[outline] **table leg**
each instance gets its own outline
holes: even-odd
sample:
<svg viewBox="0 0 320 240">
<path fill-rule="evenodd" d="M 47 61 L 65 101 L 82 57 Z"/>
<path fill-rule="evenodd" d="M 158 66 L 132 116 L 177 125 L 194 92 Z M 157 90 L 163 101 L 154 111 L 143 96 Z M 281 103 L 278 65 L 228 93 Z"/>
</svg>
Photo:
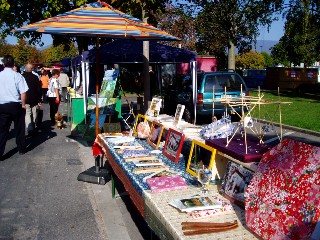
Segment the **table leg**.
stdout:
<svg viewBox="0 0 320 240">
<path fill-rule="evenodd" d="M 112 198 L 114 199 L 116 197 L 115 194 L 115 185 L 113 173 L 111 173 L 112 188 Z"/>
</svg>

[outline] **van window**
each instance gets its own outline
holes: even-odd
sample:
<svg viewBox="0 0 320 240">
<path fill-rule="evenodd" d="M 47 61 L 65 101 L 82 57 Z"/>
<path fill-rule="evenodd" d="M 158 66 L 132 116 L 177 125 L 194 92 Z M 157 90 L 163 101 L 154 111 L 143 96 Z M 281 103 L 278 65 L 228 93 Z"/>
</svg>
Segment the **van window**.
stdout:
<svg viewBox="0 0 320 240">
<path fill-rule="evenodd" d="M 213 92 L 213 86 L 215 86 L 214 91 L 217 92 L 224 92 L 226 88 L 226 91 L 240 91 L 241 89 L 241 84 L 243 84 L 242 80 L 241 79 L 238 75 L 231 74 L 227 74 L 225 75 L 210 75 L 206 77 L 205 86 L 205 92 Z"/>
</svg>

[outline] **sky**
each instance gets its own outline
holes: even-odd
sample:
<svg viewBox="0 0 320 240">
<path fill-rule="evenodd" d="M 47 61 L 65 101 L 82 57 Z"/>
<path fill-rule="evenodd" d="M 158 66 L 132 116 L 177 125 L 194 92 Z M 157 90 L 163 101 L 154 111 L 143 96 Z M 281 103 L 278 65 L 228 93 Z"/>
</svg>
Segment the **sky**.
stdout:
<svg viewBox="0 0 320 240">
<path fill-rule="evenodd" d="M 279 20 L 272 23 L 269 32 L 267 31 L 267 27 L 260 27 L 260 34 L 257 38 L 257 40 L 266 40 L 279 41 L 279 39 L 283 36 L 284 32 L 284 30 L 283 29 L 285 20 L 279 19 Z"/>
</svg>

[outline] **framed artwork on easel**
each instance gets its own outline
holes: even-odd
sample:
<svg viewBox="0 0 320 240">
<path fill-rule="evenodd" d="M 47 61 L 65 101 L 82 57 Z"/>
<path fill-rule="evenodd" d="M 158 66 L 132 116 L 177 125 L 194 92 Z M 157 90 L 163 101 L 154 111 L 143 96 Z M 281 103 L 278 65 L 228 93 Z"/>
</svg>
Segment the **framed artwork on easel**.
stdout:
<svg viewBox="0 0 320 240">
<path fill-rule="evenodd" d="M 217 150 L 197 140 L 193 140 L 192 143 L 188 160 L 186 170 L 189 173 L 193 176 L 196 176 L 196 170 L 203 165 L 207 165 L 209 169 L 212 169 L 215 159 L 216 151 Z"/>
<path fill-rule="evenodd" d="M 171 160 L 175 162 L 178 162 L 180 157 L 180 155 L 184 141 L 185 135 L 182 133 L 175 130 L 171 128 L 169 128 L 166 139 L 165 144 L 163 150 L 163 154 L 169 158 Z"/>
<path fill-rule="evenodd" d="M 133 135 L 141 139 L 147 139 L 150 133 L 150 127 L 151 123 L 148 121 L 147 120 L 145 115 L 139 114 L 138 114 L 136 118 L 133 130 Z"/>
<path fill-rule="evenodd" d="M 149 136 L 147 140 L 147 141 L 150 145 L 156 149 L 158 149 L 162 136 L 163 131 L 164 129 L 163 125 L 158 122 L 154 121 L 153 120 L 151 127 L 150 135 Z"/>
</svg>

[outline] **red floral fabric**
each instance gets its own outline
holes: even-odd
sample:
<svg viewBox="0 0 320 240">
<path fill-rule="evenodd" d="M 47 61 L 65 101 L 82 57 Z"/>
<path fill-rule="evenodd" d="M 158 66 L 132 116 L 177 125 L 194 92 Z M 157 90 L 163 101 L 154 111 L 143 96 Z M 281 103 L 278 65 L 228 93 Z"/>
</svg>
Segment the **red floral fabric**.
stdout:
<svg viewBox="0 0 320 240">
<path fill-rule="evenodd" d="M 245 193 L 245 205 L 247 226 L 250 228 L 264 239 L 280 240 L 287 239 L 310 239 L 311 236 L 320 216 L 320 148 L 296 141 L 290 139 L 286 139 L 272 149 L 263 156 L 253 177 Z"/>
</svg>

